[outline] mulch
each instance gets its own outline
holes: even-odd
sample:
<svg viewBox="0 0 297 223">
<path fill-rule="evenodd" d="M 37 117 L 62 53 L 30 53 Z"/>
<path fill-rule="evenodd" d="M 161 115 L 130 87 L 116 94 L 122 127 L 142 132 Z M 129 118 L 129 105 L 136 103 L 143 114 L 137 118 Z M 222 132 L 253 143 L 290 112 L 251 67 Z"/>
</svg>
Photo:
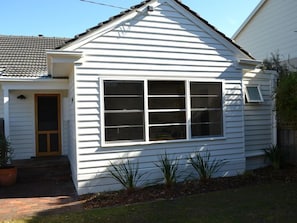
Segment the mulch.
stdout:
<svg viewBox="0 0 297 223">
<path fill-rule="evenodd" d="M 197 180 L 187 181 L 176 184 L 170 188 L 167 188 L 163 185 L 157 185 L 143 188 L 139 188 L 131 192 L 126 190 L 84 195 L 80 197 L 84 202 L 84 207 L 85 209 L 109 207 L 139 203 L 163 199 L 174 199 L 180 197 L 191 195 L 231 189 L 260 184 L 265 184 L 275 182 L 284 182 L 288 183 L 293 182 L 297 182 L 297 166 L 287 166 L 284 168 L 279 170 L 275 170 L 270 167 L 268 167 L 252 171 L 245 174 L 231 177 L 226 177 L 214 178 L 202 183 Z"/>
</svg>

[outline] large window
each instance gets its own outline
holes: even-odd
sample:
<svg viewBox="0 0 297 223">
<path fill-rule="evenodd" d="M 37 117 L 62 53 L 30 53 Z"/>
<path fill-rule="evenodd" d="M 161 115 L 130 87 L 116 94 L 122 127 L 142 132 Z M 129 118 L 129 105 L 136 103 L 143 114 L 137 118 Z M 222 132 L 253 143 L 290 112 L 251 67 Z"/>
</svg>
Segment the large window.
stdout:
<svg viewBox="0 0 297 223">
<path fill-rule="evenodd" d="M 104 114 L 105 124 L 104 128 L 105 134 L 105 140 L 107 143 L 129 141 L 127 142 L 140 141 L 146 142 L 151 141 L 193 139 L 203 137 L 223 136 L 222 91 L 222 86 L 221 82 L 189 82 L 189 84 L 185 81 L 159 81 L 155 80 L 143 81 L 112 81 L 108 80 L 104 82 Z"/>
</svg>

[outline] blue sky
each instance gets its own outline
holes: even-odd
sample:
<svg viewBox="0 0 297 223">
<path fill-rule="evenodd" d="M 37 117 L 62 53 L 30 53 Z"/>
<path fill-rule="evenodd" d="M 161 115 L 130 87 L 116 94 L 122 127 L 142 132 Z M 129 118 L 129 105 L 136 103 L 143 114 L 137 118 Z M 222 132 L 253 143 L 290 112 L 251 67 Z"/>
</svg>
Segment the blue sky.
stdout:
<svg viewBox="0 0 297 223">
<path fill-rule="evenodd" d="M 109 7 L 83 2 L 79 0 L 1 0 L 0 27 L 0 34 L 5 35 L 24 35 L 35 36 L 42 33 L 45 36 L 70 37 L 83 32 L 87 29 L 117 14 L 124 10 L 115 8 Z M 226 35 L 230 37 L 238 28 L 260 1 L 261 0 L 182 0 L 182 2 L 188 6 Z M 138 3 L 142 0 L 92 0 L 94 1 L 127 8 Z"/>
</svg>

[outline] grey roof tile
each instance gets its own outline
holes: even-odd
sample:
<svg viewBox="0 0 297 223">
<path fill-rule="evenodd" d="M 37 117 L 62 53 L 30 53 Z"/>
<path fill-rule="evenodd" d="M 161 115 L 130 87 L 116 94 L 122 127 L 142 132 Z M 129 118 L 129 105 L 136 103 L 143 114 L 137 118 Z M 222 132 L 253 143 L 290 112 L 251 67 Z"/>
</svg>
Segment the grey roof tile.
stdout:
<svg viewBox="0 0 297 223">
<path fill-rule="evenodd" d="M 46 50 L 54 49 L 63 44 L 69 39 L 66 38 L 46 37 L 40 36 L 36 37 L 32 36 L 12 36 L 0 35 L 0 77 L 40 77 L 47 76 Z"/>
</svg>

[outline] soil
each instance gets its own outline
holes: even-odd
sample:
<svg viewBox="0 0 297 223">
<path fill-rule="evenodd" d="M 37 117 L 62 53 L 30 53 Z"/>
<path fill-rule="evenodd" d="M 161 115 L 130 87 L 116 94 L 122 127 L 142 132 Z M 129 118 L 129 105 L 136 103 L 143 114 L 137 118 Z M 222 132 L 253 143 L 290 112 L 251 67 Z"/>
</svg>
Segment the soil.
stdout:
<svg viewBox="0 0 297 223">
<path fill-rule="evenodd" d="M 288 166 L 279 170 L 275 170 L 270 167 L 268 167 L 252 171 L 238 176 L 214 178 L 204 182 L 200 182 L 195 180 L 178 183 L 168 189 L 163 185 L 157 185 L 143 188 L 139 188 L 133 191 L 129 191 L 124 190 L 113 192 L 108 192 L 96 194 L 90 194 L 81 196 L 81 199 L 85 201 L 84 206 L 86 209 L 116 206 L 131 204 L 164 199 L 173 199 L 184 196 L 223 190 L 240 188 L 241 187 L 259 184 L 264 184 L 276 182 L 297 182 L 297 166 Z"/>
</svg>

